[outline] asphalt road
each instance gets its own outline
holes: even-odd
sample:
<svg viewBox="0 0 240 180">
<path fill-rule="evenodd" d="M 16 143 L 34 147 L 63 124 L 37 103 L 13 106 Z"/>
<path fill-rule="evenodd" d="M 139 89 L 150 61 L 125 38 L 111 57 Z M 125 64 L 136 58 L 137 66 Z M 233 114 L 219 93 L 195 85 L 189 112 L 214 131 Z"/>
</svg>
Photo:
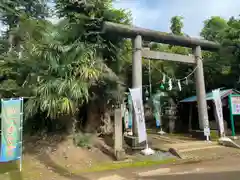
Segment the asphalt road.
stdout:
<svg viewBox="0 0 240 180">
<path fill-rule="evenodd" d="M 238 171 L 225 172 L 211 173 L 206 173 L 188 174 L 176 175 L 158 176 L 144 177 L 137 179 L 140 180 L 239 180 L 240 178 L 240 170 Z"/>
</svg>

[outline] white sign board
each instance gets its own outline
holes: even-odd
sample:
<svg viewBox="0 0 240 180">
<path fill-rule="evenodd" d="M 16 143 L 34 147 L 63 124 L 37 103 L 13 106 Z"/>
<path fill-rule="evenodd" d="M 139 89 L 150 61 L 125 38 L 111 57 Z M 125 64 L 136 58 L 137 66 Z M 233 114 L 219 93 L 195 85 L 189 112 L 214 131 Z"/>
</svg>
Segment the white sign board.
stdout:
<svg viewBox="0 0 240 180">
<path fill-rule="evenodd" d="M 146 141 L 147 139 L 146 127 L 145 122 L 144 111 L 142 97 L 142 92 L 141 88 L 133 88 L 135 89 L 130 89 L 130 92 L 132 99 L 134 111 L 137 126 L 138 134 L 139 143 Z"/>
<path fill-rule="evenodd" d="M 235 115 L 240 115 L 240 97 L 238 96 L 231 96 L 231 100 L 232 114 Z"/>
<path fill-rule="evenodd" d="M 204 128 L 204 135 L 208 137 L 209 135 L 210 137 L 210 129 L 211 128 L 208 127 Z"/>
<path fill-rule="evenodd" d="M 215 114 L 216 120 L 218 123 L 221 137 L 222 136 L 224 136 L 224 122 L 223 118 L 222 103 L 220 93 L 220 89 L 217 89 L 212 91 L 214 104 L 215 106 Z"/>
</svg>

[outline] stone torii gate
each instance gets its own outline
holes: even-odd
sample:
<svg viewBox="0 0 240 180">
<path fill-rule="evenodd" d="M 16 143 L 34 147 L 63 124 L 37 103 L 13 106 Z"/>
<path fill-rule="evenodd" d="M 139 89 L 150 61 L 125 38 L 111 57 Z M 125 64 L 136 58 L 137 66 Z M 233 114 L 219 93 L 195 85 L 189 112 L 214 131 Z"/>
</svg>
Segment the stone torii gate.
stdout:
<svg viewBox="0 0 240 180">
<path fill-rule="evenodd" d="M 146 29 L 108 22 L 105 22 L 103 26 L 103 33 L 114 33 L 125 38 L 131 38 L 133 43 L 132 77 L 132 88 L 142 87 L 142 57 L 150 59 L 172 61 L 194 64 L 197 68 L 195 73 L 196 81 L 196 90 L 197 94 L 198 110 L 199 124 L 201 129 L 209 128 L 209 124 L 207 108 L 205 87 L 203 67 L 203 63 L 201 54 L 201 50 L 214 51 L 218 51 L 220 48 L 220 44 L 214 42 L 193 38 L 183 37 Z M 145 41 L 161 43 L 186 47 L 192 48 L 193 52 L 193 55 L 187 56 L 178 54 L 174 54 L 147 50 L 142 48 L 142 43 L 143 39 Z M 134 117 L 133 124 L 133 133 L 136 138 L 137 136 L 137 132 Z"/>
</svg>

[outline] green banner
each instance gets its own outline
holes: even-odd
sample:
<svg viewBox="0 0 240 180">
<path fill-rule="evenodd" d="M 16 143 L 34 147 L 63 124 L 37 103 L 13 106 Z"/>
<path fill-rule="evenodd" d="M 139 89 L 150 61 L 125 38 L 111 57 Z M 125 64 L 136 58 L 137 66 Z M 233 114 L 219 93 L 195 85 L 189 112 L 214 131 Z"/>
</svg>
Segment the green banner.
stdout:
<svg viewBox="0 0 240 180">
<path fill-rule="evenodd" d="M 3 100 L 1 101 L 2 113 L 1 124 L 2 128 L 1 145 L 1 154 L 0 161 L 2 162 L 6 162 L 16 160 L 21 158 L 22 138 L 21 136 L 22 132 L 21 126 L 22 118 L 22 99 L 18 99 L 16 100 Z"/>
</svg>

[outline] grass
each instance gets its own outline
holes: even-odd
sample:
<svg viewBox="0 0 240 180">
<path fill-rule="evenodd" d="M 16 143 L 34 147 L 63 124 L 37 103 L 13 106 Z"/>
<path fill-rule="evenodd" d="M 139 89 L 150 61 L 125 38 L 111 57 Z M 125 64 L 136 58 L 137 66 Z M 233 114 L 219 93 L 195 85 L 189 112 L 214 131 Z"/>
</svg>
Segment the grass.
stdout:
<svg viewBox="0 0 240 180">
<path fill-rule="evenodd" d="M 71 174 L 79 175 L 83 173 L 89 173 L 107 171 L 112 170 L 116 170 L 126 168 L 131 168 L 146 167 L 156 165 L 170 164 L 178 161 L 174 158 L 170 158 L 172 159 L 167 159 L 156 161 L 151 160 L 137 161 L 127 161 L 107 163 L 92 165 L 94 166 L 84 169 L 75 169 L 67 168 L 62 164 L 57 164 L 59 171 L 58 169 L 59 179 L 61 175 L 67 172 Z M 8 176 L 10 180 L 22 180 L 26 178 L 27 179 L 37 179 L 41 176 L 40 174 L 47 177 L 47 179 L 51 179 L 51 176 L 55 176 L 56 178 L 56 174 L 52 173 L 46 168 L 41 168 L 34 166 L 33 162 L 31 161 L 24 161 L 23 166 L 23 170 L 21 173 L 17 170 L 19 169 L 19 164 L 15 162 L 0 164 L 0 179 L 7 179 Z"/>
<path fill-rule="evenodd" d="M 216 131 L 211 130 L 210 132 L 210 136 L 212 141 L 217 141 L 219 138 L 218 132 Z"/>
<path fill-rule="evenodd" d="M 10 180 L 22 180 L 22 174 L 23 173 L 19 172 L 19 163 L 17 162 L 10 162 L 8 163 L 0 163 L 0 177 L 3 174 L 8 173 L 9 175 Z"/>
<path fill-rule="evenodd" d="M 157 161 L 149 160 L 141 161 L 123 162 L 110 163 L 104 164 L 100 164 L 92 167 L 88 169 L 83 170 L 82 172 L 98 172 L 110 170 L 115 170 L 125 168 L 131 168 L 146 167 L 154 165 L 160 165 L 173 163 L 177 161 L 177 159 L 175 158 L 169 158 L 171 159 L 166 159 Z"/>
</svg>

